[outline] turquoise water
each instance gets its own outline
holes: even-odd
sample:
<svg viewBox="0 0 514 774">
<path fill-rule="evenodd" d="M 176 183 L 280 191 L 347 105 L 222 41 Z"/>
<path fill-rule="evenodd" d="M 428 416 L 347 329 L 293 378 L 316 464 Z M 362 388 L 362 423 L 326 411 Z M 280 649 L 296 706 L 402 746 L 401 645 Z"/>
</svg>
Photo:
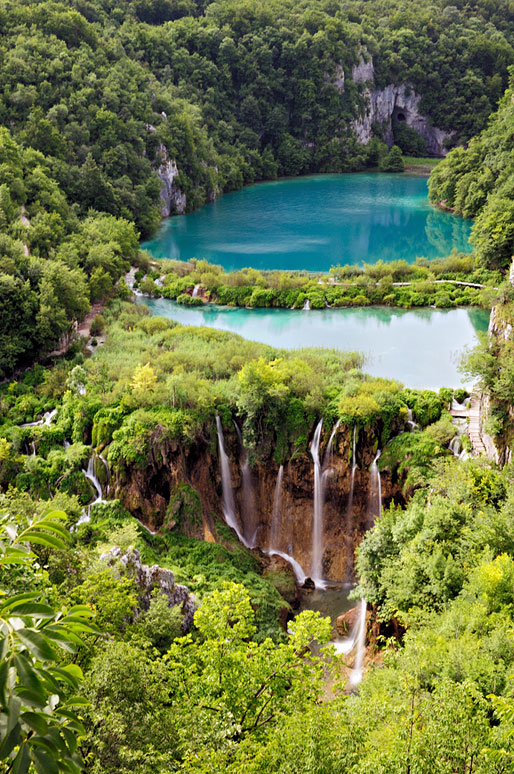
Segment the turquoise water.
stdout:
<svg viewBox="0 0 514 774">
<path fill-rule="evenodd" d="M 483 310 L 471 309 L 438 310 L 430 309 L 405 310 L 376 307 L 302 311 L 278 309 L 252 309 L 232 308 L 209 305 L 202 307 L 184 307 L 166 299 L 139 298 L 154 314 L 174 319 L 183 324 L 210 327 L 237 333 L 246 338 L 282 348 L 321 347 L 362 352 L 366 357 L 365 371 L 373 375 L 397 379 L 406 386 L 416 388 L 438 389 L 442 386 L 457 387 L 463 382 L 458 367 L 463 351 L 476 343 L 476 331 L 487 331 L 489 313 Z"/>
<path fill-rule="evenodd" d="M 156 258 L 205 259 L 232 270 L 250 266 L 261 269 L 271 269 L 325 271 L 335 264 L 357 264 L 404 259 L 412 263 L 418 256 L 431 258 L 449 255 L 453 247 L 468 253 L 471 222 L 433 208 L 427 201 L 427 178 L 414 176 L 370 173 L 311 176 L 257 184 L 227 195 L 193 213 L 167 219 L 155 239 L 142 245 Z"/>
</svg>

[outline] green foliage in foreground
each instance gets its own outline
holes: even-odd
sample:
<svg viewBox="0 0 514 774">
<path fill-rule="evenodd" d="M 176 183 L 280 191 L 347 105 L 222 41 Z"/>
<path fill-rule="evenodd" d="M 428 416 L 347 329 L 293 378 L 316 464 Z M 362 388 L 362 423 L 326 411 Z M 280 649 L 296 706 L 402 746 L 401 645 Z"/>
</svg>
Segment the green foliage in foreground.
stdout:
<svg viewBox="0 0 514 774">
<path fill-rule="evenodd" d="M 65 525 L 66 515 L 60 512 L 51 512 L 33 519 L 26 524 L 4 512 L 0 512 L 0 570 L 2 578 L 0 593 L 0 771 L 16 774 L 26 774 L 29 770 L 44 774 L 62 773 L 75 774 L 82 770 L 83 761 L 77 750 L 79 741 L 86 733 L 76 709 L 87 705 L 85 699 L 76 694 L 83 676 L 80 667 L 73 663 L 63 664 L 63 652 L 75 653 L 82 642 L 80 635 L 96 633 L 90 622 L 92 611 L 86 606 L 71 606 L 65 614 L 59 613 L 41 597 L 40 583 L 44 578 L 37 564 L 37 557 L 30 549 L 30 543 L 63 551 L 71 539 Z"/>
<path fill-rule="evenodd" d="M 120 566 L 107 569 L 98 557 L 108 546 L 146 543 L 128 522 L 117 528 L 108 527 L 100 543 L 86 541 L 76 533 L 72 549 L 43 546 L 53 587 L 47 591 L 58 604 L 87 595 L 103 637 L 84 634 L 88 649 L 80 654 L 88 705 L 81 708 L 83 729 L 78 749 L 90 774 L 166 774 L 170 772 L 279 774 L 371 774 L 402 774 L 406 770 L 444 774 L 472 769 L 480 774 L 505 774 L 511 769 L 514 755 L 513 697 L 510 676 L 514 670 L 513 610 L 514 540 L 512 533 L 511 468 L 498 472 L 482 462 L 450 460 L 432 473 L 425 486 L 405 509 L 392 508 L 362 541 L 359 560 L 360 587 L 355 594 L 366 593 L 383 622 L 396 615 L 407 630 L 402 639 L 382 641 L 381 665 L 370 669 L 356 695 L 343 694 L 339 661 L 327 648 L 318 656 L 307 649 L 312 639 L 324 644 L 330 635 L 329 622 L 308 610 L 289 623 L 291 633 L 278 644 L 267 638 L 258 640 L 250 593 L 237 583 L 218 581 L 216 587 L 201 594 L 192 632 L 180 637 L 176 617 L 158 596 L 143 617 L 119 614 L 134 608 L 134 587 Z M 149 551 L 163 550 L 148 535 Z M 327 677 L 333 689 L 326 693 Z"/>
<path fill-rule="evenodd" d="M 440 308 L 474 305 L 489 308 L 497 294 L 495 288 L 502 280 L 500 273 L 477 267 L 473 256 L 454 254 L 446 258 L 433 260 L 418 259 L 413 265 L 401 260 L 359 267 L 354 265 L 333 267 L 327 276 L 312 276 L 305 272 L 270 271 L 261 272 L 252 268 L 229 272 L 204 260 L 185 262 L 167 260 L 158 262 L 163 273 L 163 287 L 146 286 L 148 295 L 165 297 L 185 305 L 202 305 L 202 299 L 229 306 L 290 308 L 301 309 L 308 298 L 311 309 L 383 305 L 404 308 L 433 306 Z M 197 285 L 202 298 L 191 295 Z M 485 287 L 473 287 L 474 283 Z"/>
</svg>

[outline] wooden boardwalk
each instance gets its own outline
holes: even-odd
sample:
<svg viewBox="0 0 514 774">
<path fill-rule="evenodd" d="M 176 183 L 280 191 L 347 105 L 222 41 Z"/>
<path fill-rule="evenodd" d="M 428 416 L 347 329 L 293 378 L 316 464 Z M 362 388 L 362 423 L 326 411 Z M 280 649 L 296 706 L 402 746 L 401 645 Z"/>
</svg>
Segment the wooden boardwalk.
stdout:
<svg viewBox="0 0 514 774">
<path fill-rule="evenodd" d="M 481 396 L 474 392 L 471 397 L 469 408 L 452 408 L 449 413 L 456 418 L 465 418 L 469 420 L 467 430 L 468 435 L 472 444 L 472 449 L 475 456 L 486 455 L 486 449 L 481 436 L 480 420 Z"/>
</svg>

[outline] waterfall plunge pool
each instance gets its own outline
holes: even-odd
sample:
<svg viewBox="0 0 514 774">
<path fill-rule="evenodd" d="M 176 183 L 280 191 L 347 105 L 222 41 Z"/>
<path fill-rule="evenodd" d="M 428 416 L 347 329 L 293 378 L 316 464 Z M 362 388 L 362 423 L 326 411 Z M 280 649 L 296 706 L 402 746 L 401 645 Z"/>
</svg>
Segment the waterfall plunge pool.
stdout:
<svg viewBox="0 0 514 774">
<path fill-rule="evenodd" d="M 228 308 L 209 304 L 202 307 L 186 307 L 164 298 L 156 299 L 138 297 L 138 302 L 146 305 L 152 314 L 173 319 L 183 325 L 206 326 L 239 334 L 245 338 L 280 348 L 293 349 L 311 347 L 319 347 L 362 352 L 366 358 L 364 369 L 370 375 L 400 380 L 406 387 L 437 390 L 443 386 L 457 388 L 464 382 L 458 368 L 463 352 L 477 344 L 477 332 L 487 332 L 490 312 L 475 308 L 462 308 L 447 310 L 426 308 L 409 310 L 385 307 L 348 308 L 304 311 L 300 310 Z"/>
</svg>

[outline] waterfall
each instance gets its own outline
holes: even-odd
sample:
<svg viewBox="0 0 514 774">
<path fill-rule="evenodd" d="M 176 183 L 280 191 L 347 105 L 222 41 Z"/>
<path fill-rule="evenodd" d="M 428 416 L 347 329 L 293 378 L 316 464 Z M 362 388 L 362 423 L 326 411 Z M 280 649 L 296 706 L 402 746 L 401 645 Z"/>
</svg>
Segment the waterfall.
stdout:
<svg viewBox="0 0 514 774">
<path fill-rule="evenodd" d="M 356 424 L 353 428 L 352 455 L 352 461 L 350 487 L 346 510 L 346 534 L 348 541 L 352 541 L 351 538 L 353 527 L 353 509 L 354 489 L 355 473 L 357 468 L 356 457 Z M 351 548 L 351 543 L 349 542 L 347 561 L 347 575 L 349 578 L 352 573 L 353 563 L 353 558 Z"/>
<path fill-rule="evenodd" d="M 368 501 L 368 523 L 371 527 L 376 519 L 377 518 L 381 518 L 382 512 L 382 504 L 381 481 L 380 473 L 378 467 L 378 460 L 381 453 L 379 449 L 370 468 L 370 487 Z"/>
<path fill-rule="evenodd" d="M 306 298 L 303 306 L 303 310 L 305 311 L 309 311 L 311 309 L 310 304 L 310 300 Z"/>
<path fill-rule="evenodd" d="M 274 493 L 271 525 L 269 543 L 269 551 L 272 552 L 278 550 L 280 543 L 280 539 L 282 515 L 281 511 L 282 491 L 283 469 L 283 465 L 280 465 L 277 477 Z"/>
<path fill-rule="evenodd" d="M 198 284 L 196 285 L 195 285 L 192 293 L 192 297 L 194 298 L 198 297 L 200 288 L 201 286 L 202 285 Z"/>
<path fill-rule="evenodd" d="M 53 410 L 45 412 L 42 418 L 38 420 L 32 422 L 21 424 L 20 427 L 29 427 L 40 426 L 45 425 L 49 427 L 57 413 L 57 409 L 53 409 Z"/>
<path fill-rule="evenodd" d="M 326 588 L 322 578 L 323 538 L 323 522 L 322 481 L 321 468 L 319 456 L 319 449 L 323 420 L 321 419 L 316 428 L 310 450 L 314 465 L 314 501 L 313 514 L 312 537 L 311 574 L 311 578 L 317 588 Z"/>
<path fill-rule="evenodd" d="M 410 431 L 411 432 L 419 427 L 417 423 L 413 420 L 413 413 L 411 408 L 408 408 L 408 417 L 407 424 L 409 425 Z"/>
<path fill-rule="evenodd" d="M 324 455 L 323 466 L 325 469 L 331 465 L 332 461 L 333 441 L 334 443 L 335 436 L 340 424 L 340 420 L 338 419 L 331 433 L 327 447 Z"/>
<path fill-rule="evenodd" d="M 302 586 L 305 582 L 307 575 L 299 563 L 291 556 L 281 551 L 277 550 L 270 550 L 267 552 L 269 556 L 277 555 L 286 561 L 290 564 L 294 572 L 296 581 L 299 586 Z"/>
<path fill-rule="evenodd" d="M 223 431 L 221 421 L 218 413 L 216 416 L 216 423 L 219 446 L 221 476 L 222 478 L 222 500 L 225 519 L 227 525 L 233 529 L 241 542 L 248 547 L 246 542 L 237 522 L 235 509 L 230 468 L 230 462 L 227 454 L 225 448 Z"/>
<path fill-rule="evenodd" d="M 459 457 L 461 452 L 461 443 L 459 435 L 457 435 L 453 438 L 452 438 L 449 444 L 449 448 L 455 457 Z"/>
<path fill-rule="evenodd" d="M 77 523 L 78 524 L 84 523 L 89 521 L 92 506 L 100 502 L 104 502 L 102 488 L 95 471 L 95 457 L 92 455 L 89 459 L 87 469 L 82 469 L 82 472 L 91 484 L 96 492 L 96 497 L 92 503 L 85 507 Z"/>
<path fill-rule="evenodd" d="M 366 621 L 367 603 L 365 599 L 362 599 L 359 604 L 359 609 L 358 616 L 347 638 L 335 643 L 334 646 L 337 653 L 341 653 L 347 655 L 355 651 L 354 663 L 348 681 L 348 687 L 353 688 L 361 682 L 363 673 L 363 666 L 366 649 Z"/>
<path fill-rule="evenodd" d="M 31 442 L 32 456 L 36 456 L 36 446 L 35 441 L 33 441 Z"/>
<path fill-rule="evenodd" d="M 108 496 L 110 489 L 110 471 L 108 462 L 105 457 L 101 454 L 99 454 L 98 457 L 100 459 L 104 466 L 106 471 L 106 492 Z"/>
<path fill-rule="evenodd" d="M 255 498 L 252 475 L 246 450 L 244 446 L 241 430 L 234 420 L 234 424 L 241 449 L 240 456 L 240 465 L 242 477 L 243 501 L 243 515 L 242 524 L 246 542 L 251 548 L 255 547 L 258 528 L 258 522 L 256 516 Z"/>
</svg>

